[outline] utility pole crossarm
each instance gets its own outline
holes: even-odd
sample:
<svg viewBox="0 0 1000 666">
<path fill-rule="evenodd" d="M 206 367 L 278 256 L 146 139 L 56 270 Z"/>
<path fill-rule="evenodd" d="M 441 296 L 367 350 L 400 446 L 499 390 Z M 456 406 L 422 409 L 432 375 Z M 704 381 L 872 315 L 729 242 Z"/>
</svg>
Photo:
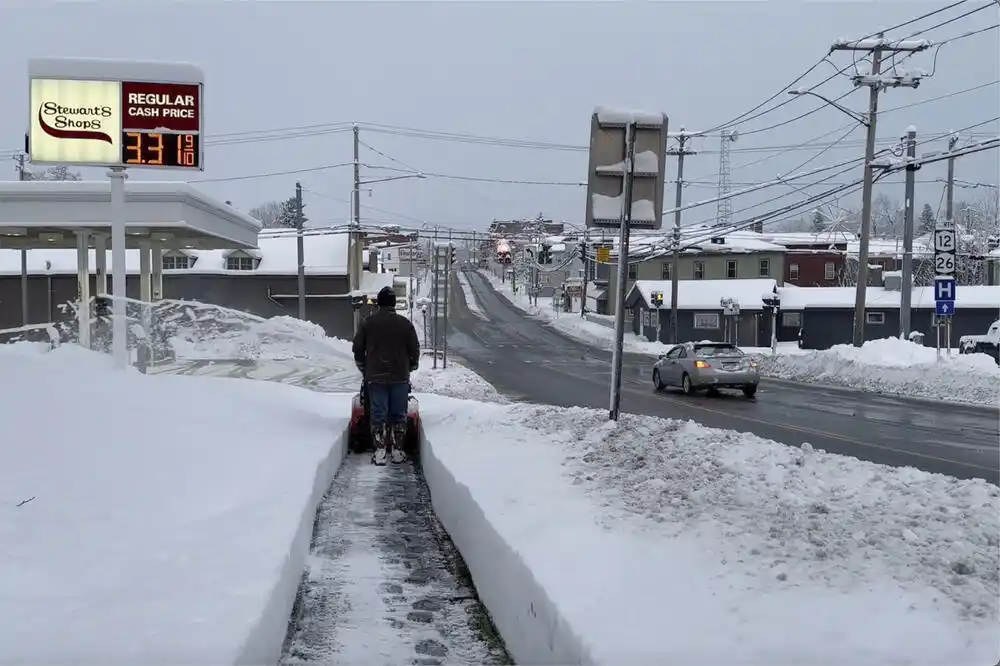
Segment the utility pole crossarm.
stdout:
<svg viewBox="0 0 1000 666">
<path fill-rule="evenodd" d="M 933 46 L 932 42 L 924 39 L 918 40 L 894 40 L 888 39 L 883 36 L 859 40 L 837 39 L 831 47 L 829 51 L 871 51 L 877 49 L 888 52 L 918 52 L 926 50 Z"/>
</svg>

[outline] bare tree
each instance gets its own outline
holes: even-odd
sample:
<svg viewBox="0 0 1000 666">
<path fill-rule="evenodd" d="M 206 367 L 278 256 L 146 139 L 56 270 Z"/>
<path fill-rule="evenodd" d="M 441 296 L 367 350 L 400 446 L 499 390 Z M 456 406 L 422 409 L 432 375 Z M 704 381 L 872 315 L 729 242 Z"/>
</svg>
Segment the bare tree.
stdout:
<svg viewBox="0 0 1000 666">
<path fill-rule="evenodd" d="M 900 235 L 903 219 L 902 212 L 897 202 L 883 192 L 879 192 L 875 197 L 872 204 L 872 235 L 895 236 Z"/>
<path fill-rule="evenodd" d="M 260 221 L 264 228 L 295 228 L 296 224 L 295 211 L 295 198 L 285 200 L 274 200 L 262 203 L 250 209 L 249 215 Z"/>
</svg>

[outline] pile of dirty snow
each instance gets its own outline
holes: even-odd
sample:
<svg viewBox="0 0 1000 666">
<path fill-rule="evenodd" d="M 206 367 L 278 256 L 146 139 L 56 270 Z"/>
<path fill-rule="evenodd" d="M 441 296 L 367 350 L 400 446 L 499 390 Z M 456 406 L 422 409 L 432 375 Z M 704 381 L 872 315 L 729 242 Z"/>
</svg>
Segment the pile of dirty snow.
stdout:
<svg viewBox="0 0 1000 666">
<path fill-rule="evenodd" d="M 694 422 L 624 414 L 617 425 L 597 410 L 515 406 L 512 420 L 537 432 L 540 442 L 550 438 L 568 448 L 567 467 L 575 483 L 582 483 L 612 504 L 660 523 L 668 533 L 698 532 L 702 524 L 722 529 L 731 537 L 720 546 L 717 556 L 752 565 L 749 570 L 759 577 L 775 577 L 792 585 L 805 578 L 847 589 L 887 575 L 897 582 L 929 584 L 953 601 L 961 614 L 998 622 L 1000 554 L 1000 489 L 982 480 L 962 480 L 908 468 L 894 468 L 812 449 L 809 445 L 796 449 L 746 433 L 704 427 Z"/>
<path fill-rule="evenodd" d="M 824 383 L 867 391 L 996 406 L 1000 397 L 1000 369 L 992 358 L 984 354 L 944 355 L 938 361 L 935 349 L 896 338 L 867 341 L 860 349 L 849 345 L 837 345 L 827 350 L 806 352 L 792 355 L 761 356 L 761 372 L 765 375 L 798 381 Z"/>
<path fill-rule="evenodd" d="M 438 408 L 428 399 L 424 419 L 435 504 L 477 581 L 477 586 L 516 660 L 535 663 L 554 653 L 573 663 L 726 663 L 736 653 L 740 664 L 856 664 L 862 666 L 994 663 L 998 654 L 1000 489 L 982 480 L 962 481 L 909 468 L 893 468 L 803 447 L 799 450 L 748 434 L 708 428 L 689 422 L 623 414 L 619 422 L 608 422 L 605 411 L 520 404 Z M 478 504 L 477 512 L 450 508 L 468 496 Z"/>
<path fill-rule="evenodd" d="M 442 367 L 443 363 L 439 359 L 437 368 L 433 369 L 433 358 L 425 355 L 421 357 L 420 366 L 411 376 L 412 390 L 416 393 L 429 393 L 451 397 L 487 402 L 506 402 L 505 398 L 498 393 L 495 388 L 479 375 L 449 359 L 447 368 Z"/>
</svg>

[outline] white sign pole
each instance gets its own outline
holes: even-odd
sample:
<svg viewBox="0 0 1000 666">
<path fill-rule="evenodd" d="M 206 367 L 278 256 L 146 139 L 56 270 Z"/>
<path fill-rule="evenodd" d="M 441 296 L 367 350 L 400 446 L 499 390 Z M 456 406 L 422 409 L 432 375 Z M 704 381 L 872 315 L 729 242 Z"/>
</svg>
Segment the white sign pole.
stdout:
<svg viewBox="0 0 1000 666">
<path fill-rule="evenodd" d="M 113 272 L 112 276 L 113 296 L 113 354 L 115 368 L 124 369 L 128 366 L 126 290 L 126 252 L 125 183 L 127 175 L 123 167 L 112 167 L 108 173 L 110 180 L 110 217 Z"/>
</svg>

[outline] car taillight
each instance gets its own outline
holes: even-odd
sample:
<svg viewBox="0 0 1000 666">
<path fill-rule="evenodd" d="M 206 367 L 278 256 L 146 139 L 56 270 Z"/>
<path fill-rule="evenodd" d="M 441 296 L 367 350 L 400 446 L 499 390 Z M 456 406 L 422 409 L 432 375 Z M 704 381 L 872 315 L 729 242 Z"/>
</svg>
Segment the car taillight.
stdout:
<svg viewBox="0 0 1000 666">
<path fill-rule="evenodd" d="M 694 363 L 695 367 L 701 369 L 711 368 L 711 366 L 708 362 L 701 360 L 696 360 Z"/>
</svg>

